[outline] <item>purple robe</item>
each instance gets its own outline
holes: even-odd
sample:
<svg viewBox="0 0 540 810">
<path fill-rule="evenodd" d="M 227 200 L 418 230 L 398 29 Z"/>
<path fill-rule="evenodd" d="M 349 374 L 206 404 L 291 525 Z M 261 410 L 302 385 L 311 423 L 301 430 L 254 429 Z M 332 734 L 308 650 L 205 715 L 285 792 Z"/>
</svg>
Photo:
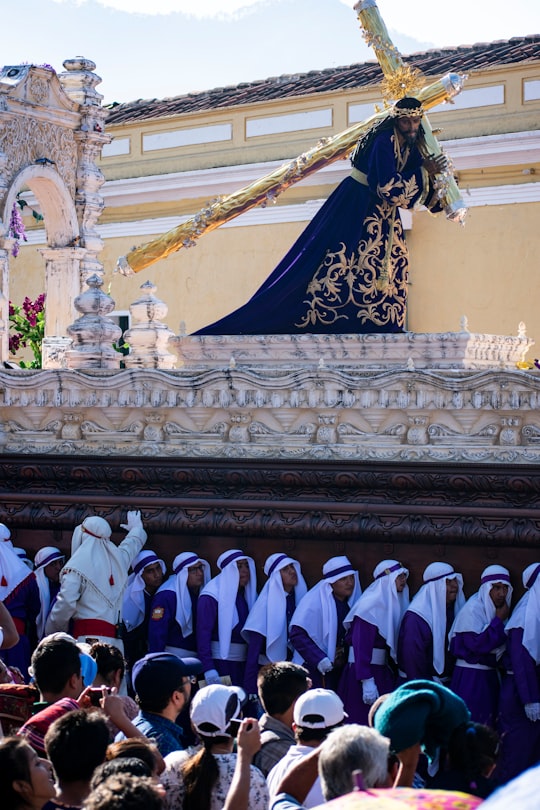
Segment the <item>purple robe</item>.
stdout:
<svg viewBox="0 0 540 810">
<path fill-rule="evenodd" d="M 245 674 L 246 692 L 249 694 L 257 694 L 257 676 L 261 665 L 259 662 L 259 656 L 266 656 L 266 638 L 263 634 L 250 630 L 248 632 L 249 638 Z M 296 598 L 294 588 L 286 597 L 286 619 L 288 628 L 296 606 Z M 292 660 L 292 651 L 288 648 L 287 660 Z"/>
<path fill-rule="evenodd" d="M 218 602 L 209 594 L 204 594 L 199 597 L 197 608 L 197 642 L 198 658 L 202 661 L 204 671 L 215 669 L 222 676 L 230 676 L 232 684 L 244 688 L 246 662 L 219 659 L 212 656 L 211 642 L 218 642 Z M 239 620 L 232 629 L 231 638 L 231 643 L 244 645 L 247 654 L 247 645 L 241 635 L 242 630 L 247 618 L 249 611 L 243 588 L 239 588 L 237 593 L 235 602 Z"/>
<path fill-rule="evenodd" d="M 480 633 L 469 631 L 454 635 L 450 644 L 450 650 L 457 659 L 462 659 L 469 664 L 489 667 L 489 669 L 477 669 L 456 663 L 452 676 L 450 688 L 465 701 L 471 713 L 471 720 L 496 728 L 499 701 L 500 681 L 496 655 L 492 651 L 506 643 L 504 624 L 498 617 L 494 617 L 486 629 Z"/>
<path fill-rule="evenodd" d="M 435 672 L 433 664 L 433 638 L 431 629 L 426 621 L 414 611 L 406 610 L 400 628 L 398 639 L 398 664 L 400 679 L 409 680 L 423 679 L 432 680 L 434 676 L 440 677 L 443 682 L 449 681 L 455 659 L 445 647 L 445 664 L 443 673 L 439 674 Z M 448 606 L 446 616 L 446 638 L 454 619 L 454 604 Z"/>
<path fill-rule="evenodd" d="M 148 639 L 150 652 L 159 652 L 164 651 L 166 646 L 171 646 L 192 651 L 195 656 L 197 649 L 196 634 L 196 616 L 198 595 L 189 591 L 192 605 L 192 620 L 193 632 L 187 636 L 183 636 L 181 628 L 176 619 L 177 597 L 175 592 L 169 589 L 165 589 L 156 593 L 153 598 L 149 624 Z"/>
<path fill-rule="evenodd" d="M 304 660 L 304 665 L 308 670 L 314 687 L 323 687 L 337 691 L 339 682 L 343 669 L 343 664 L 335 667 L 323 677 L 317 667 L 318 663 L 328 656 L 313 640 L 309 634 L 309 630 L 293 624 L 290 628 L 290 635 L 291 643 Z M 342 648 L 345 664 L 347 660 L 348 646 L 345 642 L 346 633 L 343 623 L 350 609 L 349 602 L 337 600 L 334 595 L 334 600 L 337 616 L 336 654 Z"/>
<path fill-rule="evenodd" d="M 418 143 L 402 151 L 395 141 L 394 126 L 374 135 L 372 143 L 352 159 L 356 172 L 341 182 L 275 269 L 247 303 L 232 313 L 194 334 L 327 333 L 343 333 L 400 332 L 404 330 L 408 276 L 408 255 L 398 207 L 412 208 L 421 200 L 431 211 L 440 211 L 442 207 L 431 180 L 427 180 Z"/>
<path fill-rule="evenodd" d="M 343 701 L 348 716 L 348 722 L 368 725 L 368 714 L 371 706 L 364 703 L 362 696 L 362 681 L 373 677 L 380 695 L 394 691 L 396 685 L 396 675 L 387 664 L 371 664 L 374 649 L 388 651 L 385 640 L 379 633 L 377 627 L 369 623 L 360 617 L 355 616 L 349 633 L 348 639 L 354 652 L 354 663 L 348 663 L 343 672 L 337 691 Z"/>
<path fill-rule="evenodd" d="M 540 761 L 540 721 L 532 722 L 525 716 L 524 705 L 531 703 L 540 703 L 540 665 L 536 665 L 523 643 L 523 628 L 512 628 L 508 634 L 508 649 L 511 668 L 503 680 L 500 699 L 499 730 L 501 734 L 501 751 L 495 776 L 498 782 L 505 783 Z"/>
<path fill-rule="evenodd" d="M 31 654 L 37 642 L 36 620 L 41 608 L 39 588 L 34 573 L 30 572 L 28 576 L 4 599 L 4 604 L 18 625 L 22 622 L 25 626 L 25 632 L 19 632 L 19 641 L 14 647 L 0 651 L 0 655 L 8 667 L 17 667 L 26 679 L 28 679 L 28 668 L 30 664 Z"/>
</svg>

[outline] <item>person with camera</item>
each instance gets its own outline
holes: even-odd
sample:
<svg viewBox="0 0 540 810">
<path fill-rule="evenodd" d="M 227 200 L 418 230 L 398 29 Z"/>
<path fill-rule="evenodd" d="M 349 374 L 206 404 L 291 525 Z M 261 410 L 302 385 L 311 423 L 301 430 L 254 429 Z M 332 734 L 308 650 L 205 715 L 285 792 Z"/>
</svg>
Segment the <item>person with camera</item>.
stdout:
<svg viewBox="0 0 540 810">
<path fill-rule="evenodd" d="M 73 639 L 63 633 L 47 637 L 42 640 L 32 655 L 31 668 L 34 682 L 40 694 L 40 702 L 35 705 L 37 712 L 21 726 L 18 732 L 29 743 L 39 756 L 45 756 L 45 735 L 52 723 L 69 712 L 85 709 L 90 709 L 93 705 L 100 708 L 109 720 L 127 737 L 142 736 L 141 732 L 133 725 L 125 711 L 123 700 L 117 693 L 117 689 L 103 686 L 96 690 L 90 685 L 97 670 L 95 664 L 86 653 L 82 652 Z M 90 684 L 86 684 L 82 672 L 90 672 L 92 662 L 94 665 L 88 679 Z"/>
</svg>

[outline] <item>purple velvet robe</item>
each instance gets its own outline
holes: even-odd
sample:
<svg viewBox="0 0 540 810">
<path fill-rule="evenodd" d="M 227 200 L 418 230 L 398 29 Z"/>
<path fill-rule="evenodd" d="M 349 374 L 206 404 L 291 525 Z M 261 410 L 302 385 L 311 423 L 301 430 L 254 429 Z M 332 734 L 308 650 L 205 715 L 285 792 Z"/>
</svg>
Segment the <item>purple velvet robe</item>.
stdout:
<svg viewBox="0 0 540 810">
<path fill-rule="evenodd" d="M 266 655 L 266 637 L 260 633 L 253 631 L 249 631 L 248 649 L 245 674 L 246 692 L 249 694 L 257 694 L 257 676 L 260 668 L 259 659 L 259 655 Z M 296 606 L 295 589 L 286 596 L 286 619 L 288 627 Z M 292 652 L 288 650 L 287 660 L 292 660 Z"/>
<path fill-rule="evenodd" d="M 404 330 L 408 274 L 408 254 L 398 208 L 412 208 L 421 200 L 432 211 L 441 211 L 441 205 L 431 181 L 427 181 L 422 168 L 422 156 L 417 145 L 400 153 L 392 128 L 377 133 L 370 145 L 353 160 L 358 171 L 341 182 L 275 269 L 247 303 L 235 311 L 195 333 L 224 335 L 233 334 L 347 333 L 400 332 Z"/>
<path fill-rule="evenodd" d="M 313 683 L 313 687 L 323 687 L 337 691 L 343 668 L 333 669 L 323 677 L 317 667 L 318 663 L 327 657 L 326 653 L 316 644 L 309 634 L 309 630 L 293 624 L 290 628 L 290 636 L 291 642 L 303 659 L 304 665 L 308 670 Z M 337 618 L 337 627 L 336 650 L 341 647 L 345 647 L 345 657 L 348 653 L 348 647 L 345 643 L 346 632 L 343 623 L 350 609 L 349 602 L 337 600 L 334 596 Z"/>
<path fill-rule="evenodd" d="M 211 642 L 218 642 L 218 603 L 210 594 L 204 594 L 199 597 L 197 608 L 197 644 L 198 656 L 202 663 L 204 672 L 215 668 L 221 676 L 229 675 L 233 684 L 245 688 L 245 661 L 230 661 L 212 657 Z M 236 597 L 236 607 L 239 619 L 238 623 L 232 628 L 231 639 L 232 643 L 245 645 L 247 656 L 247 645 L 241 634 L 242 629 L 246 621 L 249 611 L 243 588 L 239 588 Z"/>
<path fill-rule="evenodd" d="M 348 638 L 354 652 L 355 661 L 346 665 L 339 684 L 338 693 L 343 701 L 348 716 L 348 722 L 368 725 L 368 715 L 370 706 L 363 702 L 361 681 L 374 677 L 380 695 L 394 691 L 396 685 L 396 676 L 389 666 L 371 663 L 372 655 L 374 649 L 388 650 L 385 640 L 379 633 L 377 627 L 359 617 L 355 616 Z"/>
<path fill-rule="evenodd" d="M 426 621 L 413 611 L 407 610 L 404 615 L 398 637 L 398 664 L 401 680 L 405 675 L 405 680 L 427 679 L 431 681 L 436 674 L 444 680 L 449 680 L 454 664 L 454 659 L 449 650 L 445 647 L 445 666 L 442 674 L 436 673 L 433 666 L 433 638 L 431 630 Z M 454 605 L 450 605 L 447 610 L 446 625 L 446 632 L 447 636 L 454 619 Z"/>
<path fill-rule="evenodd" d="M 471 713 L 471 720 L 496 728 L 500 688 L 500 679 L 496 656 L 492 651 L 506 643 L 506 635 L 504 631 L 504 623 L 495 616 L 486 629 L 480 633 L 469 632 L 459 633 L 452 638 L 450 645 L 451 652 L 458 659 L 462 659 L 468 663 L 489 666 L 489 671 L 464 667 L 456 664 L 452 676 L 450 688 L 465 701 Z"/>
<path fill-rule="evenodd" d="M 189 635 L 184 637 L 180 626 L 176 620 L 177 597 L 174 591 L 165 589 L 156 593 L 153 598 L 150 616 L 148 635 L 149 652 L 163 652 L 166 646 L 171 646 L 192 651 L 195 657 L 197 651 L 196 632 L 196 618 L 198 595 L 190 592 L 192 607 L 192 620 L 193 632 Z"/>
<path fill-rule="evenodd" d="M 7 666 L 19 668 L 25 678 L 28 679 L 28 668 L 30 664 L 31 653 L 37 642 L 36 620 L 41 608 L 39 589 L 34 573 L 30 572 L 28 576 L 5 598 L 4 603 L 12 617 L 20 620 L 25 623 L 26 632 L 21 634 L 18 643 L 10 649 L 2 650 L 0 654 Z"/>
<path fill-rule="evenodd" d="M 523 633 L 522 628 L 512 628 L 508 634 L 508 649 L 511 669 L 503 680 L 500 698 L 499 730 L 501 734 L 501 751 L 495 776 L 498 782 L 505 783 L 540 761 L 540 721 L 532 722 L 525 716 L 524 705 L 531 703 L 540 703 L 540 665 L 536 665 L 526 648 L 522 645 Z"/>
</svg>

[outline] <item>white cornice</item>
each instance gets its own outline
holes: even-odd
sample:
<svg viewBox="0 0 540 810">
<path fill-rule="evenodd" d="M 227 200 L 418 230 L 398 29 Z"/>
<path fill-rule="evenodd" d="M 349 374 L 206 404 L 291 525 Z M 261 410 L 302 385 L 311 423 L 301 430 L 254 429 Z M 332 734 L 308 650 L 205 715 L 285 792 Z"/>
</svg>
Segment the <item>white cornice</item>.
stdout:
<svg viewBox="0 0 540 810">
<path fill-rule="evenodd" d="M 198 198 L 211 199 L 216 196 L 231 193 L 272 172 L 286 161 L 272 161 L 241 165 L 109 181 L 104 184 L 101 190 L 107 208 Z M 540 155 L 540 131 L 531 131 L 443 141 L 444 149 L 452 158 L 457 171 L 491 167 L 538 163 Z M 316 185 L 335 185 L 347 175 L 350 169 L 349 160 L 340 160 L 324 167 L 297 185 L 305 187 Z"/>
</svg>

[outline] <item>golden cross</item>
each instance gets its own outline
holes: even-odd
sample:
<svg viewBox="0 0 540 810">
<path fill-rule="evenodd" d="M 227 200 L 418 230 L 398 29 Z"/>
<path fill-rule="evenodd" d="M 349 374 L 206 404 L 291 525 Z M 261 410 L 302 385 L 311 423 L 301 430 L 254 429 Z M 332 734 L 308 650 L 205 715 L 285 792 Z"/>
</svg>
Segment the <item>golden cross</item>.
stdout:
<svg viewBox="0 0 540 810">
<path fill-rule="evenodd" d="M 382 87 L 383 97 L 387 106 L 405 96 L 416 96 L 423 81 L 422 72 L 407 65 L 399 52 L 392 42 L 385 24 L 378 9 L 376 0 L 358 0 L 354 7 L 363 31 L 364 39 L 373 49 L 384 76 Z M 434 184 L 444 204 L 444 209 L 447 217 L 462 224 L 467 210 L 461 196 L 453 174 L 451 161 L 447 158 L 448 168 L 437 176 Z M 437 156 L 443 153 L 430 125 L 428 118 L 424 114 L 422 121 L 427 154 Z"/>
<path fill-rule="evenodd" d="M 348 155 L 360 137 L 380 120 L 389 114 L 385 109 L 330 138 L 324 138 L 308 151 L 238 191 L 210 202 L 191 218 L 159 237 L 132 250 L 117 261 L 117 270 L 124 275 L 131 275 L 180 250 L 195 245 L 198 238 L 252 208 L 275 200 L 282 191 L 325 166 Z M 405 65 L 401 56 L 392 44 L 374 0 L 360 0 L 357 11 L 366 36 L 374 48 L 388 85 L 418 75 Z M 425 110 L 450 100 L 461 91 L 466 75 L 449 72 L 439 80 L 416 91 L 415 95 Z M 439 195 L 444 200 L 446 215 L 456 221 L 463 221 L 466 209 L 450 169 L 439 177 Z M 430 153 L 436 156 L 442 152 L 424 115 L 423 120 L 426 140 Z"/>
</svg>

